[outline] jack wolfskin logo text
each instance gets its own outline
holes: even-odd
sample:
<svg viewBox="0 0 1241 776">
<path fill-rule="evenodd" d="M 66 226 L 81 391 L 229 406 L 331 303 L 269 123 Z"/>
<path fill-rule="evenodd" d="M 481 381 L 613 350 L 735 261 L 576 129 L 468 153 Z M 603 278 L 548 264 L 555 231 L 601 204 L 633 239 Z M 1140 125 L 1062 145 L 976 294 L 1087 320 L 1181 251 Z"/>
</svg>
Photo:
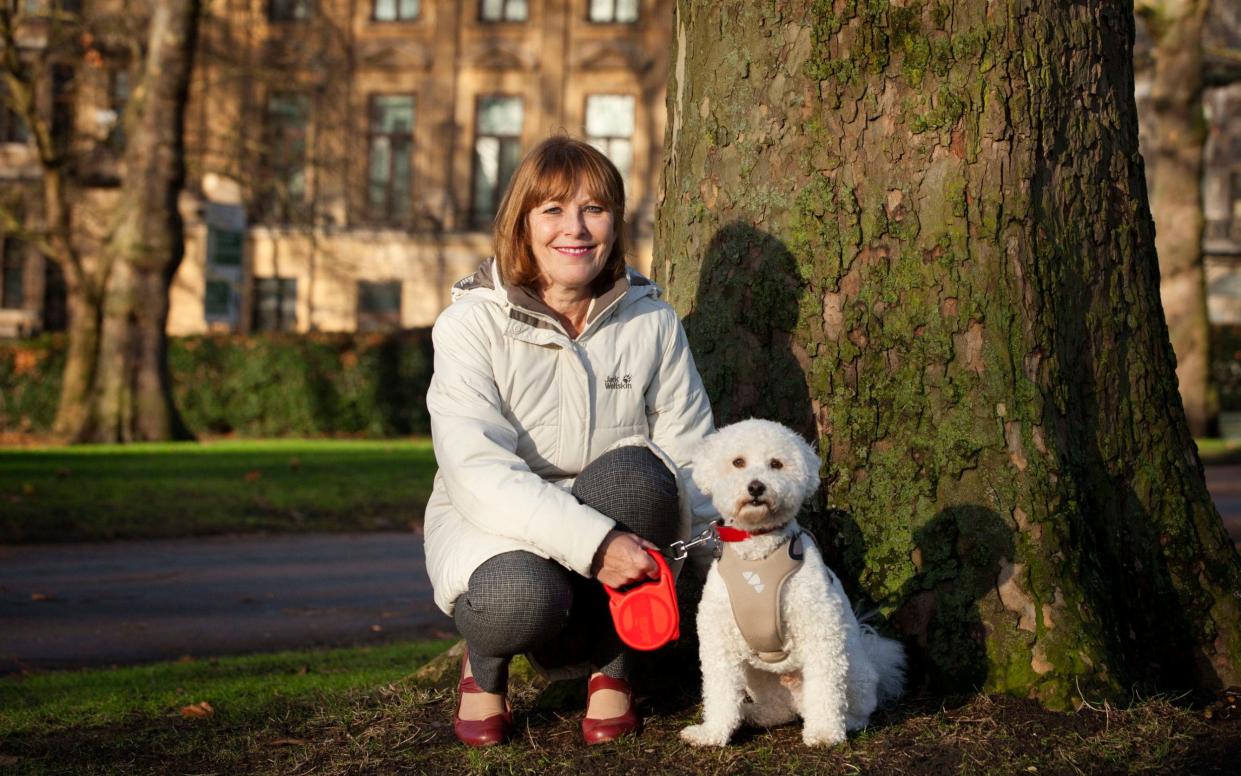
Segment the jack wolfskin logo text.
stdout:
<svg viewBox="0 0 1241 776">
<path fill-rule="evenodd" d="M 623 377 L 611 376 L 605 378 L 605 389 L 612 390 L 623 390 L 632 388 L 631 376 L 626 373 Z"/>
</svg>

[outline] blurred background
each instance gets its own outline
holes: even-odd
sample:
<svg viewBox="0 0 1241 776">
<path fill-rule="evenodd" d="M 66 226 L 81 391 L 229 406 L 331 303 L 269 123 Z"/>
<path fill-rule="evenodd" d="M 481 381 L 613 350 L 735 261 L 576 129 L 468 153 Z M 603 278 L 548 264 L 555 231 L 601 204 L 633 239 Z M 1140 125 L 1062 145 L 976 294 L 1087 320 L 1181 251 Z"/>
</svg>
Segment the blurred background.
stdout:
<svg viewBox="0 0 1241 776">
<path fill-rule="evenodd" d="M 171 266 L 167 321 L 174 400 L 193 435 L 409 434 L 427 430 L 417 391 L 429 365 L 426 337 L 417 335 L 448 302 L 448 287 L 490 254 L 489 224 L 509 176 L 524 150 L 551 132 L 583 136 L 609 156 L 626 176 L 633 265 L 650 267 L 654 209 L 659 192 L 673 4 L 670 0 L 208 0 L 201 7 L 184 115 L 184 181 L 176 207 L 183 219 L 184 259 Z M 10 441 L 72 431 L 57 421 L 57 399 L 75 290 L 72 263 L 87 267 L 103 253 L 128 175 L 124 150 L 135 142 L 128 109 L 142 93 L 149 3 L 141 0 L 6 0 L 3 106 L 0 110 L 0 248 L 0 431 Z M 1138 0 L 1135 92 L 1164 278 L 1164 297 L 1190 424 L 1198 437 L 1241 436 L 1241 0 L 1182 2 Z"/>
</svg>

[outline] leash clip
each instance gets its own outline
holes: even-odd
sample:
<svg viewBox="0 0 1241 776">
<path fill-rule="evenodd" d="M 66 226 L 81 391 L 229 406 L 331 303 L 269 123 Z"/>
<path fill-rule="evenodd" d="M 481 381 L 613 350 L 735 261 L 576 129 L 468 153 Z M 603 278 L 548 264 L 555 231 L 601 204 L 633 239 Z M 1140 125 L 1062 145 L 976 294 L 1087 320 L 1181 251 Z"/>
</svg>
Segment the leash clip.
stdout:
<svg viewBox="0 0 1241 776">
<path fill-rule="evenodd" d="M 719 540 L 717 530 L 718 521 L 712 521 L 702 532 L 687 540 L 678 540 L 671 543 L 667 551 L 671 560 L 676 561 L 682 560 L 688 557 L 688 551 L 692 548 L 702 544 L 709 543 L 713 545 L 713 552 L 718 554 L 719 546 Z"/>
</svg>

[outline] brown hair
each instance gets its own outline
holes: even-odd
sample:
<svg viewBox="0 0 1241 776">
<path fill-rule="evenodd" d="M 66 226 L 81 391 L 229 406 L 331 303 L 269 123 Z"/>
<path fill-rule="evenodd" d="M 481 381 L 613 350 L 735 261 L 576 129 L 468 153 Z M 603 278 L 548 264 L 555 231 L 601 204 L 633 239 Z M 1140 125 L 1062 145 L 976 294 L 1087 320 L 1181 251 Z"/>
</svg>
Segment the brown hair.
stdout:
<svg viewBox="0 0 1241 776">
<path fill-rule="evenodd" d="M 624 213 L 625 204 L 623 179 L 614 164 L 598 150 L 586 143 L 566 136 L 553 136 L 541 142 L 527 154 L 515 171 L 499 207 L 495 220 L 493 239 L 494 254 L 505 285 L 535 287 L 540 271 L 530 245 L 527 217 L 531 210 L 547 200 L 562 200 L 572 196 L 583 185 L 587 193 L 612 212 L 615 242 L 603 268 L 593 284 L 596 294 L 624 275 L 626 248 Z"/>
</svg>

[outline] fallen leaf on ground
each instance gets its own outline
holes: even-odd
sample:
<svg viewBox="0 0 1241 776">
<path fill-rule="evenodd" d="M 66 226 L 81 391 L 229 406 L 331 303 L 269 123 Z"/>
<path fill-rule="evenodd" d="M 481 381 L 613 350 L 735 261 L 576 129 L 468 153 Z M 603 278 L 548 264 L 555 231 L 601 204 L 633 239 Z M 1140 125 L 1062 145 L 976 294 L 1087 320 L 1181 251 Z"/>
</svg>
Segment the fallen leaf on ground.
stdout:
<svg viewBox="0 0 1241 776">
<path fill-rule="evenodd" d="M 203 701 L 198 703 L 185 706 L 178 710 L 181 716 L 188 719 L 195 718 L 205 718 L 214 715 L 214 709 L 208 701 Z"/>
<path fill-rule="evenodd" d="M 256 469 L 248 471 L 243 475 L 245 480 L 249 482 L 255 482 L 261 479 L 262 475 L 261 470 Z"/>
<path fill-rule="evenodd" d="M 10 755 L 0 755 L 0 766 L 4 766 L 13 765 L 19 762 L 20 758 L 16 756 Z"/>
<path fill-rule="evenodd" d="M 382 632 L 383 628 L 380 624 L 374 624 L 369 628 L 373 632 Z"/>
<path fill-rule="evenodd" d="M 306 745 L 308 742 L 302 739 L 289 737 L 291 738 L 280 738 L 273 740 L 269 745 L 273 747 L 290 746 L 299 746 Z"/>
<path fill-rule="evenodd" d="M 52 596 L 47 594 L 38 592 L 31 593 L 31 601 L 48 601 L 52 600 Z"/>
<path fill-rule="evenodd" d="M 194 662 L 194 658 L 189 654 L 184 654 L 177 659 L 177 662 L 182 664 Z"/>
</svg>

